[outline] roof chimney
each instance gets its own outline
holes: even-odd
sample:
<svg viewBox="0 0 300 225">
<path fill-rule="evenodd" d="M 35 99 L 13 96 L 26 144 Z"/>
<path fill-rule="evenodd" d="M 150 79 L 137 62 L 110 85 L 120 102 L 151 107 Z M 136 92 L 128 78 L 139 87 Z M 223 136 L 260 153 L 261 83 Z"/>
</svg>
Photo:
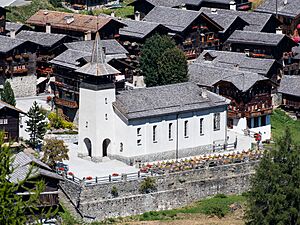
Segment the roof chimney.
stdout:
<svg viewBox="0 0 300 225">
<path fill-rule="evenodd" d="M 115 17 L 115 12 L 113 10 L 111 13 L 111 17 Z"/>
<path fill-rule="evenodd" d="M 10 32 L 10 37 L 14 39 L 15 39 L 16 35 L 16 33 L 15 29 L 11 29 Z"/>
<path fill-rule="evenodd" d="M 235 1 L 231 1 L 229 2 L 230 6 L 230 10 L 232 10 L 236 11 L 237 9 L 236 2 Z"/>
<path fill-rule="evenodd" d="M 140 13 L 141 12 L 137 11 L 135 13 L 135 19 L 136 21 L 140 21 Z"/>
<path fill-rule="evenodd" d="M 288 0 L 283 0 L 283 4 L 286 5 L 288 4 Z"/>
<path fill-rule="evenodd" d="M 188 9 L 186 8 L 186 4 L 182 3 L 184 4 L 181 4 L 180 8 L 184 10 Z"/>
<path fill-rule="evenodd" d="M 207 91 L 206 89 L 202 88 L 201 95 L 203 98 L 207 99 L 208 98 Z"/>
<path fill-rule="evenodd" d="M 46 23 L 46 33 L 51 33 L 51 27 L 50 23 Z"/>
<path fill-rule="evenodd" d="M 211 8 L 211 14 L 217 14 L 217 9 L 215 8 Z"/>
<path fill-rule="evenodd" d="M 91 40 L 91 31 L 87 31 L 86 33 L 85 31 L 84 40 L 87 41 Z"/>
</svg>

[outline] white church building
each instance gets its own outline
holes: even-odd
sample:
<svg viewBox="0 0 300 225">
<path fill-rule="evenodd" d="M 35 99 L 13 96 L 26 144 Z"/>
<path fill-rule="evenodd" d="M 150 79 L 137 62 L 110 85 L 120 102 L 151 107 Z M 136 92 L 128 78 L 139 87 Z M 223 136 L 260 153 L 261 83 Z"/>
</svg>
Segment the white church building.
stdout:
<svg viewBox="0 0 300 225">
<path fill-rule="evenodd" d="M 154 87 L 137 89 L 117 92 L 114 85 L 115 76 L 120 73 L 106 62 L 98 33 L 95 40 L 91 62 L 80 68 L 77 72 L 85 75 L 85 78 L 81 84 L 80 91 L 79 114 L 79 157 L 89 157 L 94 161 L 100 161 L 105 157 L 122 160 L 128 164 L 140 162 L 179 158 L 213 152 L 213 145 L 226 143 L 227 137 L 227 107 L 230 100 L 199 87 L 194 83 L 190 82 Z"/>
</svg>

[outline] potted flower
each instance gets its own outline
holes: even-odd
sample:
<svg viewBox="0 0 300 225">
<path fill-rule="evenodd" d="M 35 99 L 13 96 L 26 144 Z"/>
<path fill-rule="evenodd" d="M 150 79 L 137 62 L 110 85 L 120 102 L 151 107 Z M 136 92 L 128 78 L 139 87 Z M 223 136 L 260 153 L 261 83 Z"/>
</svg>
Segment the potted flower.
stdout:
<svg viewBox="0 0 300 225">
<path fill-rule="evenodd" d="M 68 175 L 73 176 L 75 175 L 71 172 L 68 172 Z"/>
<path fill-rule="evenodd" d="M 86 179 L 87 180 L 92 180 L 92 177 L 91 176 L 87 176 Z"/>
<path fill-rule="evenodd" d="M 113 173 L 112 176 L 115 177 L 120 175 L 117 173 Z"/>
<path fill-rule="evenodd" d="M 52 99 L 52 97 L 51 96 L 47 96 L 47 103 L 49 103 Z"/>
</svg>

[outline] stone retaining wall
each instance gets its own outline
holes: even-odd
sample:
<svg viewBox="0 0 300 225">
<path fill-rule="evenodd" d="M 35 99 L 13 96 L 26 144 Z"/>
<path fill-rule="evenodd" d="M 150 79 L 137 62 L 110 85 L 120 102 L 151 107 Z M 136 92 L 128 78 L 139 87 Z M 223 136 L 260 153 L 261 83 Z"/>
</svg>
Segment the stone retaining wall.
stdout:
<svg viewBox="0 0 300 225">
<path fill-rule="evenodd" d="M 153 177 L 156 183 L 156 191 L 150 194 L 140 194 L 139 188 L 143 179 L 118 182 L 114 182 L 103 184 L 84 185 L 84 183 L 78 184 L 68 180 L 63 181 L 61 185 L 65 192 L 71 197 L 72 201 L 77 201 L 80 212 L 87 218 L 93 218 L 97 220 L 102 220 L 111 217 L 126 216 L 140 214 L 149 211 L 156 210 L 177 208 L 206 197 L 212 195 L 219 193 L 230 194 L 239 194 L 249 189 L 250 176 L 254 173 L 254 169 L 257 164 L 257 160 L 251 162 L 226 165 L 180 172 Z M 118 197 L 114 198 L 110 192 L 114 186 L 118 192 Z"/>
</svg>

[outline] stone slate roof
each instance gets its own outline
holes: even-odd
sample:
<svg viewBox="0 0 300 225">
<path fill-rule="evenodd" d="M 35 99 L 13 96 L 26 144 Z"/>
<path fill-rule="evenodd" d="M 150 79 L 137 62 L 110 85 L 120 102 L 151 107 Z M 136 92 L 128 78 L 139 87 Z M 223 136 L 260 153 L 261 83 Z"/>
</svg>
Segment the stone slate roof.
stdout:
<svg viewBox="0 0 300 225">
<path fill-rule="evenodd" d="M 272 46 L 277 46 L 284 38 L 288 38 L 289 39 L 286 35 L 281 34 L 267 33 L 260 32 L 244 31 L 237 30 L 232 33 L 232 34 L 227 40 L 226 42 L 233 43 L 253 44 L 259 45 Z"/>
<path fill-rule="evenodd" d="M 92 31 L 91 32 L 95 33 L 102 28 L 107 24 L 113 20 L 119 27 L 123 27 L 125 25 L 120 22 L 111 18 L 104 17 L 100 16 L 96 16 L 86 15 L 75 13 L 70 13 L 54 11 L 44 10 L 40 10 L 37 12 L 26 21 L 27 24 L 33 25 L 44 26 L 48 23 L 54 28 L 70 30 L 74 30 L 82 32 Z M 73 18 L 74 20 L 67 24 L 67 18 Z"/>
<path fill-rule="evenodd" d="M 24 25 L 25 27 L 25 25 L 21 23 L 9 22 L 7 20 L 5 28 L 8 32 L 9 31 L 14 30 L 17 34 Z"/>
<path fill-rule="evenodd" d="M 273 15 L 271 14 L 264 13 L 250 12 L 238 11 L 222 9 L 214 9 L 217 11 L 213 14 L 210 8 L 203 7 L 199 10 L 203 12 L 207 15 L 207 16 L 211 18 L 225 29 L 226 25 L 227 24 L 231 24 L 237 16 L 244 20 L 248 25 L 244 27 L 244 30 L 249 31 L 261 32 L 264 28 L 267 22 L 271 19 Z"/>
<path fill-rule="evenodd" d="M 154 6 L 158 6 L 173 7 L 178 7 L 185 4 L 185 5 L 198 6 L 203 3 L 205 2 L 207 3 L 214 2 L 212 3 L 229 4 L 230 0 L 143 0 L 147 2 L 148 2 Z M 137 0 L 132 3 L 128 5 L 134 5 L 135 3 L 136 2 L 141 0 Z"/>
<path fill-rule="evenodd" d="M 128 54 L 128 51 L 118 42 L 114 39 L 110 39 L 108 40 L 100 40 L 102 44 L 105 49 L 105 54 L 107 55 L 111 55 L 124 54 L 124 55 Z M 63 44 L 69 49 L 80 51 L 92 53 L 93 45 L 94 41 L 92 40 L 89 41 L 82 41 L 67 43 Z"/>
<path fill-rule="evenodd" d="M 237 15 L 229 13 L 221 13 L 218 11 L 217 11 L 214 13 L 212 12 L 210 8 L 202 8 L 201 7 L 200 12 L 202 12 L 218 24 L 224 28 L 223 32 L 226 32 L 236 20 L 237 21 L 240 23 L 244 23 L 246 26 L 248 23 L 242 19 Z M 232 10 L 226 10 L 229 11 L 234 11 Z M 215 10 L 217 10 L 216 8 Z"/>
<path fill-rule="evenodd" d="M 82 41 L 67 43 L 64 44 L 68 49 L 59 55 L 50 62 L 57 65 L 59 65 L 73 69 L 77 69 L 80 68 L 79 65 L 79 60 L 83 58 L 87 59 L 91 58 L 93 46 L 94 41 L 92 40 L 90 41 Z M 126 54 L 128 54 L 127 50 L 115 40 L 113 39 L 111 40 L 100 40 L 105 48 L 106 61 L 108 62 L 113 59 L 123 59 L 127 57 Z"/>
<path fill-rule="evenodd" d="M 145 88 L 119 92 L 116 96 L 116 100 L 113 104 L 114 108 L 124 116 L 128 120 L 149 117 L 153 117 L 183 112 L 196 111 L 203 109 L 226 105 L 229 104 L 229 100 L 223 97 L 202 89 L 194 83 L 190 82 L 182 83 L 169 85 Z M 202 96 L 202 91 L 207 91 L 207 98 Z"/>
<path fill-rule="evenodd" d="M 288 75 L 284 75 L 281 81 L 280 86 L 278 90 L 279 93 L 283 93 L 286 94 L 300 97 L 300 76 L 294 75 L 296 76 Z"/>
<path fill-rule="evenodd" d="M 154 7 L 143 19 L 143 21 L 153 22 L 161 24 L 175 32 L 182 32 L 194 21 L 199 17 L 204 15 L 201 12 L 197 11 L 189 10 L 177 9 L 166 7 Z M 222 31 L 222 27 L 219 25 L 214 23 L 214 21 L 210 21 L 213 23 Z"/>
<path fill-rule="evenodd" d="M 19 39 L 30 41 L 39 45 L 46 47 L 51 47 L 53 46 L 60 41 L 66 38 L 67 36 L 68 35 L 50 33 L 40 32 L 31 31 L 27 31 L 23 30 L 16 35 L 16 38 Z"/>
<path fill-rule="evenodd" d="M 139 21 L 127 19 L 123 19 L 122 21 L 126 26 L 127 27 L 121 28 L 119 32 L 121 36 L 127 36 L 143 39 L 149 34 L 159 27 L 161 26 L 163 26 L 158 23 L 152 22 L 143 21 Z"/>
<path fill-rule="evenodd" d="M 194 63 L 189 66 L 189 80 L 198 84 L 201 86 L 207 86 L 211 87 L 220 81 L 226 81 L 231 83 L 239 90 L 244 92 L 250 89 L 257 81 L 268 80 L 270 79 L 256 73 L 227 69 L 215 67 L 210 66 L 201 64 Z"/>
<path fill-rule="evenodd" d="M 30 171 L 31 167 L 32 169 L 30 177 L 34 177 L 40 175 L 51 177 L 57 179 L 62 179 L 62 177 L 53 172 L 49 166 L 37 159 L 33 156 L 28 154 L 26 154 L 23 152 L 19 152 L 19 153 L 15 155 L 14 162 L 13 160 L 12 166 L 14 170 L 9 179 L 10 182 L 16 183 L 20 181 L 24 180 Z"/>
<path fill-rule="evenodd" d="M 283 0 L 277 0 L 278 14 L 281 15 L 291 17 L 293 18 L 298 16 L 299 14 L 300 16 L 300 7 L 299 0 L 287 0 L 287 4 L 285 6 Z M 265 0 L 264 2 L 255 9 L 255 11 L 259 12 L 276 14 L 276 0 Z"/>
<path fill-rule="evenodd" d="M 15 39 L 8 37 L 0 35 L 0 53 L 6 53 L 19 46 L 27 42 L 28 41 L 23 40 Z"/>
<path fill-rule="evenodd" d="M 21 110 L 7 103 L 0 100 L 0 110 L 4 108 L 8 108 L 19 112 L 19 113 L 23 113 L 23 114 L 25 113 Z"/>
<path fill-rule="evenodd" d="M 193 62 L 196 63 L 221 68 L 234 69 L 238 68 L 238 70 L 246 71 L 251 72 L 258 73 L 263 75 L 267 75 L 271 68 L 275 63 L 277 63 L 275 59 L 270 59 L 256 58 L 248 57 L 245 53 L 231 52 L 227 51 L 205 50 L 201 53 L 201 55 Z M 206 56 L 208 55 L 214 59 L 211 61 L 206 60 L 204 56 Z"/>
</svg>

